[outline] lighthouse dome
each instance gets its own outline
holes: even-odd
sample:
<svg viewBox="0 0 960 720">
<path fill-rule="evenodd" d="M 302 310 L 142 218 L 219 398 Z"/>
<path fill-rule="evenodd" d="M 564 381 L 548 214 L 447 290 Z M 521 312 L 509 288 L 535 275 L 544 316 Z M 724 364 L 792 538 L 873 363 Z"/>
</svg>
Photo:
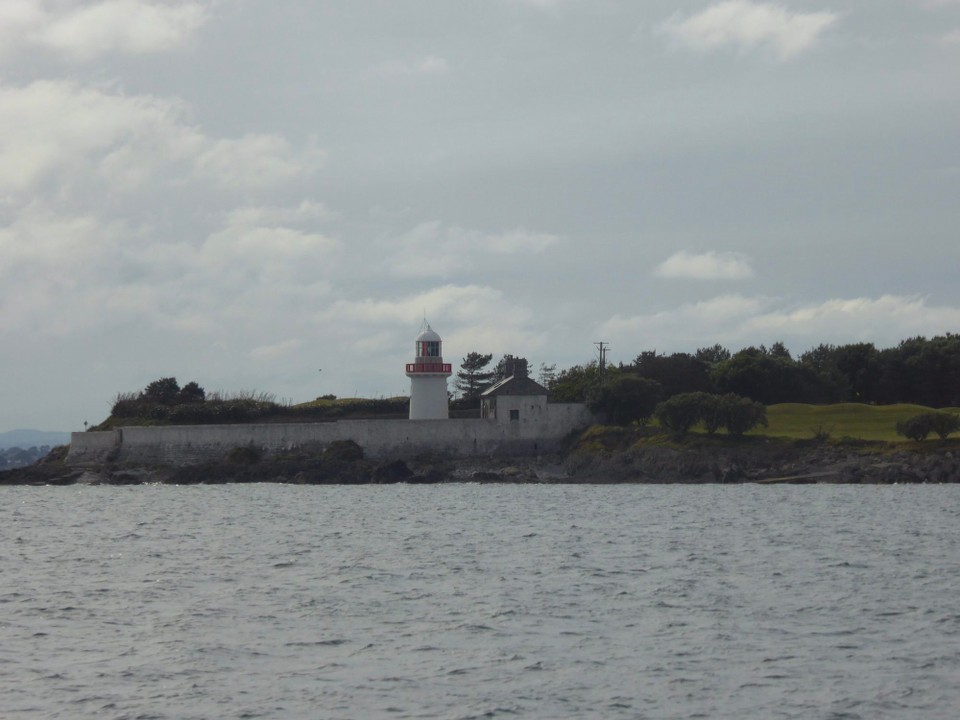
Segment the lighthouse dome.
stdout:
<svg viewBox="0 0 960 720">
<path fill-rule="evenodd" d="M 422 330 L 416 339 L 417 342 L 421 342 L 425 341 L 430 342 L 437 342 L 441 341 L 440 336 L 428 325 Z"/>
</svg>

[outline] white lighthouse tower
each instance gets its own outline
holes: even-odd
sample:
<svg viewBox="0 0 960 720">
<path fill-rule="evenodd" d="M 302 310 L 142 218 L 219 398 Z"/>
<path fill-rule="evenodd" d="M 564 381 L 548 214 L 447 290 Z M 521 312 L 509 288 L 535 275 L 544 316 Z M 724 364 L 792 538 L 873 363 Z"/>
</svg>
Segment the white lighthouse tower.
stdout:
<svg viewBox="0 0 960 720">
<path fill-rule="evenodd" d="M 415 342 L 415 361 L 406 365 L 406 374 L 411 380 L 409 419 L 445 419 L 449 418 L 448 411 L 447 379 L 451 374 L 451 365 L 443 362 L 441 350 L 442 340 L 425 321 Z"/>
</svg>

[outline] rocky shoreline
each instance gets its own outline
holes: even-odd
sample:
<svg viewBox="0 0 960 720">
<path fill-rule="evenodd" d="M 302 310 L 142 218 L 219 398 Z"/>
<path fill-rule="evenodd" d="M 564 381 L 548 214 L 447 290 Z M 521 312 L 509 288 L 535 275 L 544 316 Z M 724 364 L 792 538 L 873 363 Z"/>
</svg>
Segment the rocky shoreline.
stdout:
<svg viewBox="0 0 960 720">
<path fill-rule="evenodd" d="M 814 483 L 823 482 L 849 484 L 942 483 L 960 482 L 960 449 L 955 444 L 926 448 L 922 452 L 884 447 L 837 444 L 805 445 L 801 443 L 772 443 L 768 446 L 752 444 L 739 447 L 678 449 L 666 447 L 644 447 L 608 452 L 572 454 L 564 464 L 571 475 L 583 481 L 604 479 L 609 482 L 671 483 Z"/>
<path fill-rule="evenodd" d="M 960 482 L 960 441 L 929 442 L 910 447 L 880 443 L 818 443 L 754 439 L 749 442 L 715 442 L 709 445 L 672 446 L 668 444 L 635 444 L 626 448 L 587 448 L 575 446 L 564 455 L 535 457 L 454 459 L 431 455 L 401 458 L 386 462 L 364 459 L 361 448 L 349 443 L 318 454 L 263 459 L 246 453 L 234 454 L 220 461 L 182 467 L 106 464 L 84 467 L 64 465 L 64 450 L 56 451 L 36 465 L 0 473 L 0 485 L 63 485 L 210 484 L 267 482 L 301 484 L 426 484 L 452 482 L 507 483 L 589 483 L 600 484 L 625 483 L 852 483 L 867 484 Z"/>
</svg>

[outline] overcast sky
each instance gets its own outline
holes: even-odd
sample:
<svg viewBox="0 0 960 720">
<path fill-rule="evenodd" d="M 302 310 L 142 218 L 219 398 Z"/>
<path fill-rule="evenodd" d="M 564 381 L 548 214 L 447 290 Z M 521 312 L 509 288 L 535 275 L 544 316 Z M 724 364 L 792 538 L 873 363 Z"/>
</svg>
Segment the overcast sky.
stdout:
<svg viewBox="0 0 960 720">
<path fill-rule="evenodd" d="M 960 332 L 960 0 L 471 0 L 1 0 L 0 19 L 0 428 L 74 429 L 103 420 L 115 395 L 169 375 L 224 392 L 261 391 L 300 403 L 322 394 L 384 396 L 407 393 L 404 369 L 424 314 L 444 340 L 444 358 L 457 366 L 468 351 L 514 354 L 563 367 L 592 360 L 599 339 L 611 344 L 609 360 L 628 362 L 643 350 L 690 351 L 719 342 L 730 349 L 782 340 L 796 355 L 818 344 L 869 341 L 886 348 L 909 336 Z"/>
</svg>

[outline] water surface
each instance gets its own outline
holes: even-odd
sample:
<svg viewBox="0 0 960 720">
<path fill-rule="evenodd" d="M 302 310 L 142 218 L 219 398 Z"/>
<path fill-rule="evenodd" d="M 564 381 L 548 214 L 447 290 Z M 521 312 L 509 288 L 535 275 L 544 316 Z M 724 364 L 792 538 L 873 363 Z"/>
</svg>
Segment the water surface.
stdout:
<svg viewBox="0 0 960 720">
<path fill-rule="evenodd" d="M 0 488 L 0 691 L 4 718 L 508 718 L 956 718 L 960 709 L 960 486 L 566 486 L 457 484 L 434 486 L 288 486 L 280 485 Z"/>
</svg>

